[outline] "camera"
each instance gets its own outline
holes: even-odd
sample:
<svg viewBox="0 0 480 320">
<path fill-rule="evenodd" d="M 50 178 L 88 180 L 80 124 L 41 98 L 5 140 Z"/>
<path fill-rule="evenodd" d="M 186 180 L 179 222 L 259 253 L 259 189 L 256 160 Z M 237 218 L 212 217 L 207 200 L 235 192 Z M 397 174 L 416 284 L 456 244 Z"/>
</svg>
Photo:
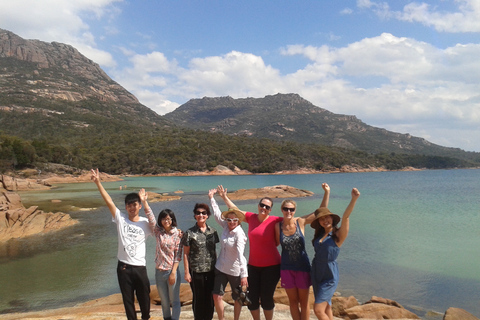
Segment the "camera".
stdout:
<svg viewBox="0 0 480 320">
<path fill-rule="evenodd" d="M 238 296 L 236 300 L 240 303 L 241 306 L 247 306 L 251 304 L 251 302 L 249 298 L 248 297 L 248 287 L 244 292 L 241 285 L 238 286 L 238 287 L 234 289 L 234 291 Z"/>
</svg>

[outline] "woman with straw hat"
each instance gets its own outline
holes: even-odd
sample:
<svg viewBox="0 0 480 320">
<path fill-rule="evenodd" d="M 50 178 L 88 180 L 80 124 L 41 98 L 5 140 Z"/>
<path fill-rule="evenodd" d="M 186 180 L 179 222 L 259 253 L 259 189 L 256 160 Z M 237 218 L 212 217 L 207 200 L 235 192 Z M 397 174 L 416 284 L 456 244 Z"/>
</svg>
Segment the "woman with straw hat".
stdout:
<svg viewBox="0 0 480 320">
<path fill-rule="evenodd" d="M 315 299 L 314 312 L 318 319 L 323 320 L 333 320 L 333 314 L 331 304 L 331 299 L 337 287 L 339 278 L 338 267 L 336 260 L 338 256 L 341 246 L 348 236 L 349 228 L 349 218 L 361 193 L 355 188 L 351 192 L 351 200 L 342 217 L 343 221 L 340 227 L 336 227 L 341 220 L 339 216 L 329 211 L 329 209 L 324 207 L 320 208 L 315 211 L 315 220 L 311 223 L 311 227 L 315 229 L 315 234 L 312 242 L 315 249 L 315 255 L 312 264 L 312 268 L 311 277 Z"/>
<path fill-rule="evenodd" d="M 253 320 L 260 320 L 260 306 L 262 307 L 265 320 L 272 320 L 274 315 L 274 309 L 275 305 L 273 297 L 280 277 L 280 268 L 281 258 L 277 248 L 278 244 L 275 238 L 275 224 L 284 219 L 270 214 L 272 209 L 273 203 L 272 199 L 268 197 L 262 197 L 258 204 L 258 213 L 241 211 L 245 216 L 245 220 L 248 225 L 248 238 L 250 242 L 248 268 L 249 297 L 251 301 L 248 307 L 252 316 Z M 227 190 L 220 186 L 218 188 L 219 194 L 229 208 L 236 208 L 235 204 L 227 197 Z"/>
<path fill-rule="evenodd" d="M 224 320 L 224 314 L 223 297 L 225 292 L 225 288 L 228 281 L 232 290 L 232 297 L 234 301 L 234 320 L 239 320 L 242 305 L 238 299 L 240 293 L 237 289 L 240 287 L 247 289 L 248 285 L 247 276 L 248 278 L 247 263 L 244 254 L 247 238 L 240 224 L 245 219 L 245 215 L 237 208 L 231 208 L 227 211 L 221 212 L 217 203 L 213 196 L 219 190 L 211 189 L 208 194 L 214 214 L 215 220 L 223 229 L 220 239 L 221 249 L 215 267 L 215 277 L 213 289 L 213 299 L 219 320 Z"/>
</svg>

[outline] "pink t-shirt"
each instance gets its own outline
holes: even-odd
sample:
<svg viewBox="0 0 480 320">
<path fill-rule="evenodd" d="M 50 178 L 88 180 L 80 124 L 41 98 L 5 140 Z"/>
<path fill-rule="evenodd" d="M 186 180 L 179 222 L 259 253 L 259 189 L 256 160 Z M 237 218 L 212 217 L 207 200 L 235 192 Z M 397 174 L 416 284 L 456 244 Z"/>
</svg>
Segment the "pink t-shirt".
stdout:
<svg viewBox="0 0 480 320">
<path fill-rule="evenodd" d="M 275 224 L 278 222 L 283 220 L 283 218 L 275 216 L 270 216 L 261 223 L 258 219 L 258 214 L 250 212 L 246 212 L 245 218 L 249 226 L 248 229 L 248 237 L 250 246 L 249 255 L 249 265 L 259 267 L 263 267 L 281 264 L 281 257 L 278 251 L 275 239 Z"/>
</svg>

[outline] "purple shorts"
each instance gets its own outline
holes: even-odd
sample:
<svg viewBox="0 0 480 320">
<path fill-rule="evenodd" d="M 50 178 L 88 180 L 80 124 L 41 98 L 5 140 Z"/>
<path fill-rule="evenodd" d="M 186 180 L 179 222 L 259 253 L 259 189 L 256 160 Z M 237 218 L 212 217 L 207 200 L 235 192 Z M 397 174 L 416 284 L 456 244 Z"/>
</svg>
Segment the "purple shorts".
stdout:
<svg viewBox="0 0 480 320">
<path fill-rule="evenodd" d="M 311 285 L 311 281 L 310 272 L 297 271 L 285 270 L 281 270 L 281 286 L 285 289 L 290 289 L 294 288 L 303 289 L 308 289 Z"/>
</svg>

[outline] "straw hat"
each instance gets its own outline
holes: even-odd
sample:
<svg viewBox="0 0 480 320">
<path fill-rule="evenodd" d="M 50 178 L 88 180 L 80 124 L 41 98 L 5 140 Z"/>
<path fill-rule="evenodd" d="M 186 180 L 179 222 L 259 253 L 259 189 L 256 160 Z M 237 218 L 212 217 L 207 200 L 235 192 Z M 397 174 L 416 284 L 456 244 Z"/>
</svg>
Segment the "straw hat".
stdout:
<svg viewBox="0 0 480 320">
<path fill-rule="evenodd" d="M 227 218 L 228 214 L 232 214 L 231 213 L 235 214 L 238 219 L 239 219 L 239 223 L 240 223 L 245 220 L 245 216 L 243 212 L 242 212 L 236 207 L 232 207 L 227 210 L 222 212 L 222 218 L 225 220 Z"/>
<path fill-rule="evenodd" d="M 311 223 L 311 227 L 315 229 L 317 229 L 321 227 L 319 221 L 317 220 L 321 217 L 330 215 L 331 216 L 333 221 L 332 225 L 335 227 L 340 221 L 341 220 L 340 216 L 337 215 L 331 212 L 330 211 L 327 207 L 322 207 L 315 210 L 315 220 Z"/>
</svg>

